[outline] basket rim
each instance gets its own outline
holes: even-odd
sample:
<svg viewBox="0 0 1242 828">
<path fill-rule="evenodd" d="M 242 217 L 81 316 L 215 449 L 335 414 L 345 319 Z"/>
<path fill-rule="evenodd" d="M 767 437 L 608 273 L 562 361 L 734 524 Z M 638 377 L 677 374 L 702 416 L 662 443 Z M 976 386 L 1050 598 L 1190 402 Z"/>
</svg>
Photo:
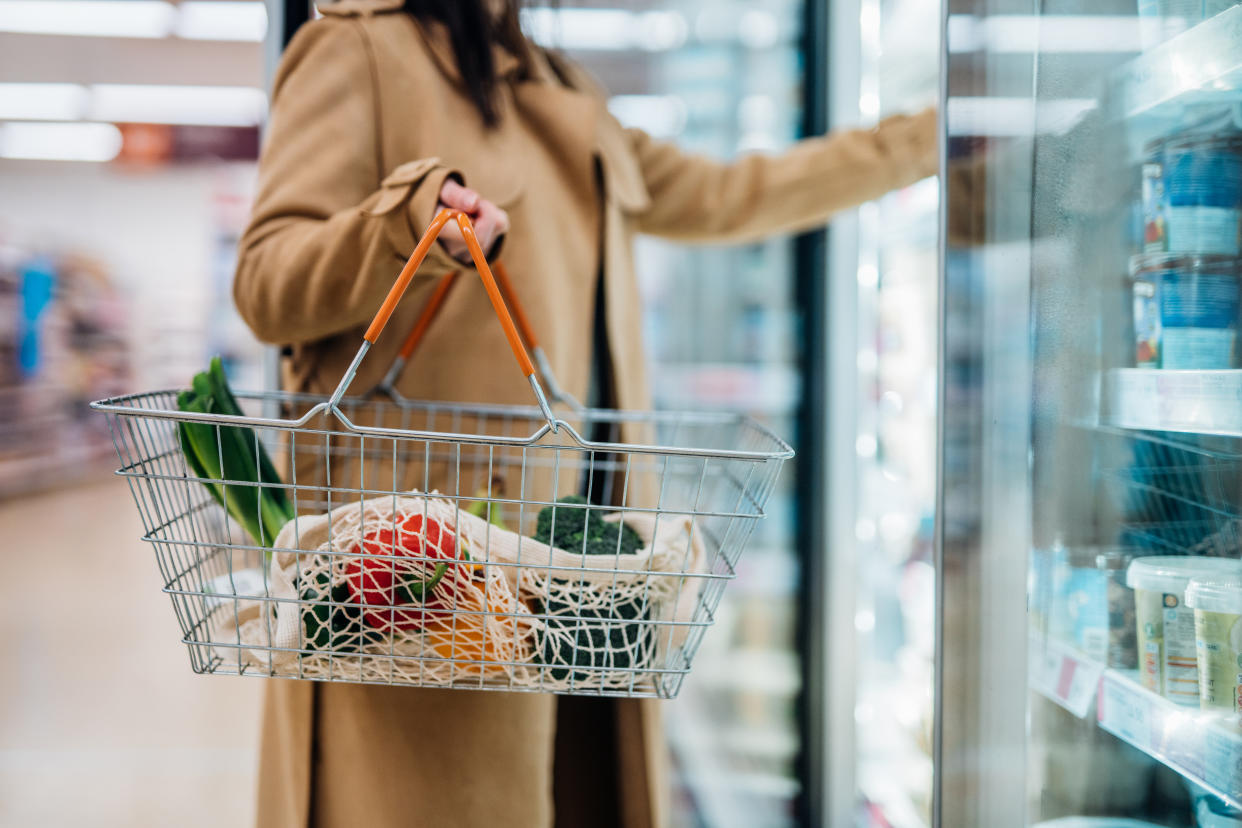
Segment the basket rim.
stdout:
<svg viewBox="0 0 1242 828">
<path fill-rule="evenodd" d="M 280 391 L 235 391 L 237 398 L 260 402 L 309 404 L 309 409 L 298 418 L 264 417 L 191 413 L 164 407 L 141 407 L 134 403 L 164 397 L 175 399 L 179 389 L 163 389 L 119 395 L 91 402 L 90 409 L 116 416 L 274 429 L 290 431 L 305 430 L 316 417 L 334 418 L 345 431 L 365 437 L 419 440 L 454 443 L 638 453 L 678 457 L 697 457 L 756 461 L 787 460 L 796 456 L 793 448 L 768 427 L 746 413 L 722 411 L 673 411 L 586 408 L 574 412 L 574 419 L 585 422 L 672 424 L 733 425 L 755 432 L 772 446 L 766 450 L 708 449 L 696 447 L 596 441 L 586 439 L 571 422 L 557 416 L 553 422 L 570 436 L 572 445 L 541 442 L 553 431 L 538 407 L 529 405 L 507 405 L 414 400 L 387 393 L 388 399 L 371 395 L 347 397 L 334 404 L 328 395 Z M 520 437 L 364 426 L 353 423 L 340 408 L 350 405 L 386 405 L 431 412 L 450 411 L 475 415 L 506 415 L 540 424 L 528 437 Z"/>
</svg>

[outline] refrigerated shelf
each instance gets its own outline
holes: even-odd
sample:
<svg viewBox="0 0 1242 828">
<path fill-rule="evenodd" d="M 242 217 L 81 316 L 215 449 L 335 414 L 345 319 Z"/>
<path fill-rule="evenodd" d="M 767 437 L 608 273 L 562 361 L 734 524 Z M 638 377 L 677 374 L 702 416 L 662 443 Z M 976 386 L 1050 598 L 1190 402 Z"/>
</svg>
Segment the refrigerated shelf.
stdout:
<svg viewBox="0 0 1242 828">
<path fill-rule="evenodd" d="M 1180 118 L 1183 107 L 1203 102 L 1219 103 L 1224 95 L 1242 89 L 1242 6 L 1235 6 L 1148 50 L 1119 69 L 1110 79 L 1105 96 L 1105 112 L 1116 118 L 1131 118 L 1144 115 Z"/>
<path fill-rule="evenodd" d="M 1092 714 L 1099 727 L 1147 754 L 1228 802 L 1231 806 L 1242 808 L 1242 731 L 1195 708 L 1182 707 L 1143 687 L 1137 680 L 1136 671 L 1107 668 L 1067 645 L 1032 637 L 1030 655 L 1031 689 L 1083 720 Z"/>
<path fill-rule="evenodd" d="M 1242 437 L 1242 370 L 1159 370 L 1135 368 L 1119 368 L 1105 372 L 1102 383 L 1101 423 L 1122 428 Z M 1242 12 L 1242 5 L 1234 10 Z"/>
</svg>

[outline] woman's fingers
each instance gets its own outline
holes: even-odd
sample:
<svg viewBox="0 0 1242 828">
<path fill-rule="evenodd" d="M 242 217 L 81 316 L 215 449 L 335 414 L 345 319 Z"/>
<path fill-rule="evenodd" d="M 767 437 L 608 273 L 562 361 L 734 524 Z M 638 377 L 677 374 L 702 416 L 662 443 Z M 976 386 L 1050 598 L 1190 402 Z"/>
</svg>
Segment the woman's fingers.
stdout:
<svg viewBox="0 0 1242 828">
<path fill-rule="evenodd" d="M 449 178 L 443 185 L 439 195 L 441 207 L 460 210 L 470 217 L 476 236 L 485 254 L 490 254 L 496 242 L 510 228 L 507 213 L 472 190 Z M 468 264 L 471 260 L 469 251 L 459 229 L 454 222 L 450 222 L 438 238 L 453 258 Z"/>
<path fill-rule="evenodd" d="M 439 195 L 441 203 L 450 208 L 461 210 L 469 214 L 475 213 L 482 198 L 477 193 L 454 180 L 448 178 L 443 185 Z"/>
</svg>

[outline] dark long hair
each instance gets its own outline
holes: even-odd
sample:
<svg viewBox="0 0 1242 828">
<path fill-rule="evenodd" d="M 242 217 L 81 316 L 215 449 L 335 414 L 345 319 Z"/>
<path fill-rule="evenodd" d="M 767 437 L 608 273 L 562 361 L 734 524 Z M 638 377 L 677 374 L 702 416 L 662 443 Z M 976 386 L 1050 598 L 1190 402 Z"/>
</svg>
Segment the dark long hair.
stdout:
<svg viewBox="0 0 1242 828">
<path fill-rule="evenodd" d="M 529 45 L 521 30 L 519 14 L 522 0 L 500 0 L 503 9 L 497 14 L 489 10 L 490 0 L 405 0 L 403 9 L 417 19 L 438 21 L 446 27 L 460 73 L 467 91 L 477 108 L 485 125 L 494 127 L 499 118 L 496 100 L 497 74 L 492 49 L 494 45 L 501 45 L 519 59 L 523 71 L 530 71 Z"/>
</svg>

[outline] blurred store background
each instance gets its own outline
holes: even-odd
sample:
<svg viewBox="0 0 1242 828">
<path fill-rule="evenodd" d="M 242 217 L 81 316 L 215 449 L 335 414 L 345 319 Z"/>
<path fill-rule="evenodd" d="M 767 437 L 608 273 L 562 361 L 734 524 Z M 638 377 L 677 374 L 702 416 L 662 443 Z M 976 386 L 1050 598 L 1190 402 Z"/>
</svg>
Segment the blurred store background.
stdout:
<svg viewBox="0 0 1242 828">
<path fill-rule="evenodd" d="M 294 4 L 251 0 L 0 0 L 0 316 L 0 523 L 10 599 L 0 603 L 8 633 L 0 645 L 0 825 L 244 824 L 250 815 L 261 682 L 191 676 L 125 485 L 109 476 L 113 448 L 103 420 L 89 415 L 86 402 L 123 391 L 181 386 L 214 354 L 222 354 L 236 386 L 256 389 L 269 382 L 268 359 L 231 308 L 230 285 L 237 239 L 247 217 L 271 68 L 282 41 L 305 11 Z M 823 822 L 904 828 L 930 824 L 933 619 L 932 528 L 936 455 L 937 184 L 928 180 L 842 218 L 830 233 L 733 249 L 683 247 L 643 239 L 638 254 L 649 358 L 659 406 L 744 410 L 794 439 L 800 460 L 784 474 L 681 695 L 666 711 L 678 826 L 760 828 Z M 934 103 L 938 82 L 939 5 L 915 0 L 568 0 L 526 12 L 529 34 L 586 64 L 613 93 L 609 107 L 620 120 L 714 157 L 779 150 L 804 135 Z"/>
</svg>

